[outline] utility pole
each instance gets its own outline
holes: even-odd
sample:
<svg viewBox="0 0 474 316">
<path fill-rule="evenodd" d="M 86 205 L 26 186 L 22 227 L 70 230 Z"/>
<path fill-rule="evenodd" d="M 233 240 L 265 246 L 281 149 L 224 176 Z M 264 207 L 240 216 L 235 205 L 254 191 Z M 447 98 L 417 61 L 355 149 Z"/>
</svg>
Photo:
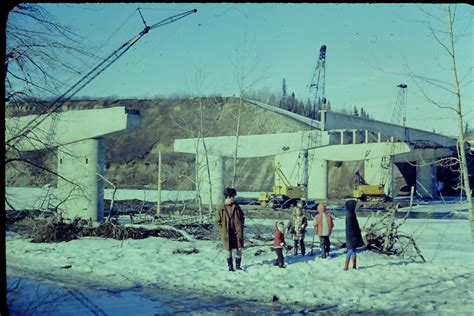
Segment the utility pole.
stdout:
<svg viewBox="0 0 474 316">
<path fill-rule="evenodd" d="M 160 215 L 161 211 L 161 161 L 162 163 L 161 156 L 161 151 L 159 151 L 158 154 L 158 169 L 157 188 L 157 208 L 156 215 L 157 219 Z"/>
</svg>

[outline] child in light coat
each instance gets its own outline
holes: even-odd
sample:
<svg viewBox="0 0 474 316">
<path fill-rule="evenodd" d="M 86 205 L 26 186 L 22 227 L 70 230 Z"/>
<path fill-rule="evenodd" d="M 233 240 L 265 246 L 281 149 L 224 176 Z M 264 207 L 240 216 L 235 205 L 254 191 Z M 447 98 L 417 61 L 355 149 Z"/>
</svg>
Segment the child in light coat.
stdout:
<svg viewBox="0 0 474 316">
<path fill-rule="evenodd" d="M 315 234 L 317 234 L 320 238 L 321 257 L 326 259 L 329 254 L 330 250 L 330 240 L 329 238 L 332 232 L 334 225 L 333 220 L 331 214 L 327 212 L 326 207 L 323 203 L 318 203 L 317 209 L 319 213 L 315 216 L 314 223 L 314 228 Z"/>
</svg>

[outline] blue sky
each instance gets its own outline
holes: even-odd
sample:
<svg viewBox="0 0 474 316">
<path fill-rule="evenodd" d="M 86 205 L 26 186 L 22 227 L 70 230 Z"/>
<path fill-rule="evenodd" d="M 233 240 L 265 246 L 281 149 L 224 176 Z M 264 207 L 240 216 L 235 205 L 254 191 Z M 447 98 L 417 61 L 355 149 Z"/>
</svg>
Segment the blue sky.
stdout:
<svg viewBox="0 0 474 316">
<path fill-rule="evenodd" d="M 151 97 L 196 92 L 194 79 L 198 68 L 203 68 L 205 93 L 216 93 L 226 96 L 239 94 L 234 69 L 235 50 L 244 45 L 248 50 L 245 61 L 251 71 L 247 82 L 254 81 L 253 90 L 265 89 L 281 93 L 282 78 L 286 79 L 288 92 L 294 92 L 298 98 L 305 99 L 309 96 L 307 87 L 313 72 L 321 45 L 327 45 L 326 95 L 334 108 L 361 106 L 374 118 L 389 122 L 396 100 L 399 82 L 408 84 L 407 95 L 408 126 L 452 134 L 456 132 L 454 114 L 437 108 L 426 100 L 413 79 L 396 73 L 412 73 L 451 81 L 450 61 L 441 47 L 434 40 L 425 24 L 416 21 L 426 20 L 419 7 L 434 13 L 439 12 L 440 5 L 394 4 L 310 4 L 170 3 L 127 3 L 121 4 L 90 3 L 86 4 L 48 4 L 44 5 L 59 21 L 72 27 L 96 53 L 105 56 L 144 28 L 136 8 L 140 6 L 149 25 L 169 16 L 196 8 L 198 12 L 169 25 L 153 30 L 78 95 L 87 96 Z M 459 39 L 457 49 L 458 66 L 461 78 L 473 65 L 473 32 L 472 7 L 460 4 L 457 8 L 455 31 L 468 35 Z M 465 118 L 474 126 L 472 82 L 463 87 L 464 112 L 469 113 Z M 437 101 L 454 103 L 453 97 L 440 90 L 421 85 Z M 467 75 L 465 82 L 473 80 L 472 72 Z M 70 78 L 71 84 L 79 78 Z"/>
</svg>

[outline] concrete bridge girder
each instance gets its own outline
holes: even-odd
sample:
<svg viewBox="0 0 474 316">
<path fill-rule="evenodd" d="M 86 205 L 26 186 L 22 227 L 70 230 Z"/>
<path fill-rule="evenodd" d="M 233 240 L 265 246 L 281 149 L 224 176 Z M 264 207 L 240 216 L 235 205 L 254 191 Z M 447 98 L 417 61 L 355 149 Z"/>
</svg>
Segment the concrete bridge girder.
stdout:
<svg viewBox="0 0 474 316">
<path fill-rule="evenodd" d="M 255 135 L 243 135 L 239 136 L 238 141 L 237 158 L 252 158 L 270 156 L 291 152 L 299 151 L 303 148 L 307 138 L 311 137 L 315 146 L 321 146 L 322 142 L 326 140 L 327 136 L 318 130 L 309 130 L 292 133 L 269 134 Z M 195 154 L 198 152 L 206 152 L 210 155 L 216 155 L 224 157 L 234 157 L 235 151 L 235 146 L 237 139 L 235 136 L 220 136 L 216 137 L 204 137 L 205 149 L 201 138 L 180 139 L 174 140 L 174 151 Z"/>
<path fill-rule="evenodd" d="M 251 158 L 271 156 L 292 152 L 299 152 L 306 149 L 311 150 L 330 145 L 357 145 L 372 144 L 377 142 L 382 144 L 371 146 L 375 148 L 387 146 L 378 140 L 382 140 L 386 143 L 393 138 L 388 136 L 375 133 L 365 130 L 340 130 L 330 131 L 308 130 L 290 133 L 251 135 L 245 135 L 239 136 L 237 154 L 237 158 Z M 202 138 L 176 139 L 174 142 L 174 151 L 193 154 L 205 152 L 210 155 L 216 155 L 226 157 L 234 157 L 235 151 L 235 144 L 238 139 L 234 136 L 220 136 L 216 137 L 204 137 L 205 147 Z M 332 160 L 346 160 L 344 159 L 329 159 Z M 398 148 L 404 145 L 396 145 Z"/>
<path fill-rule="evenodd" d="M 321 130 L 354 129 L 366 130 L 383 135 L 387 135 L 397 140 L 405 141 L 410 143 L 414 143 L 418 141 L 423 141 L 441 147 L 456 147 L 456 139 L 451 137 L 446 136 L 435 133 L 409 127 L 401 126 L 396 124 L 384 122 L 366 118 L 323 110 L 321 113 Z"/>
<path fill-rule="evenodd" d="M 280 163 L 281 169 L 292 185 L 302 184 L 302 161 L 301 156 L 303 144 L 310 144 L 304 139 L 310 133 L 316 137 L 319 144 L 331 143 L 331 133 L 314 130 L 295 133 L 256 135 L 248 135 L 239 137 L 239 148 L 237 157 L 243 158 L 275 155 L 275 164 Z M 387 147 L 392 145 L 385 143 L 368 143 L 369 139 L 366 135 L 372 135 L 372 140 L 376 138 L 372 134 L 365 131 L 351 130 L 341 130 L 333 135 L 347 134 L 352 138 L 351 142 L 360 142 L 343 145 L 324 145 L 308 150 L 308 156 L 314 159 L 308 162 L 308 198 L 327 199 L 328 175 L 327 160 L 346 161 L 362 160 L 387 155 Z M 235 149 L 235 137 L 229 136 L 211 137 L 204 139 L 208 155 L 215 157 L 232 157 Z M 203 202 L 217 201 L 221 200 L 223 177 L 223 168 L 219 166 L 216 170 L 211 167 L 211 174 L 216 180 L 212 181 L 212 190 L 207 187 L 206 180 L 202 180 L 201 195 Z M 202 138 L 174 140 L 175 151 L 203 155 L 204 149 Z M 404 143 L 394 143 L 392 154 L 410 153 L 411 147 Z M 198 158 L 199 170 L 207 168 L 203 159 Z M 281 179 L 275 176 L 275 185 L 281 184 Z M 200 173 L 200 177 L 208 178 L 210 177 Z M 210 191 L 215 192 L 210 195 Z"/>
<path fill-rule="evenodd" d="M 126 108 L 122 106 L 103 109 L 75 110 L 75 111 L 60 112 L 48 116 L 42 115 L 31 115 L 6 118 L 5 141 L 17 134 L 23 127 L 32 122 L 41 122 L 33 129 L 16 145 L 23 151 L 36 150 L 55 147 L 88 139 L 103 137 L 111 137 L 126 130 L 131 130 L 139 128 L 141 121 L 138 116 L 127 112 Z M 54 136 L 49 138 L 51 130 L 54 130 Z M 33 126 L 36 124 L 29 124 Z"/>
</svg>

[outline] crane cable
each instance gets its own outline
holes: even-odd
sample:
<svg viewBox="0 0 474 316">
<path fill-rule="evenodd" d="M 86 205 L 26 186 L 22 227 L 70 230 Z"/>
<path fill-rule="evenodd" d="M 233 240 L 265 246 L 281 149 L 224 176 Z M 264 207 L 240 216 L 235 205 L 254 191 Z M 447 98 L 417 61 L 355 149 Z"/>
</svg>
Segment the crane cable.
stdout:
<svg viewBox="0 0 474 316">
<path fill-rule="evenodd" d="M 145 24 L 145 28 L 138 34 L 133 37 L 111 53 L 96 66 L 72 86 L 50 104 L 50 113 L 38 120 L 32 120 L 21 129 L 15 138 L 9 139 L 15 141 L 9 145 L 14 146 L 20 139 L 23 134 L 27 134 L 34 121 L 37 127 L 50 115 L 54 115 L 47 139 L 47 145 L 51 145 L 58 123 L 58 115 L 57 110 L 88 84 L 105 70 L 135 44 L 139 40 L 152 29 L 157 28 L 172 23 L 189 15 L 197 12 L 197 9 L 193 9 L 182 13 L 171 16 L 156 23 L 151 26 Z"/>
</svg>

